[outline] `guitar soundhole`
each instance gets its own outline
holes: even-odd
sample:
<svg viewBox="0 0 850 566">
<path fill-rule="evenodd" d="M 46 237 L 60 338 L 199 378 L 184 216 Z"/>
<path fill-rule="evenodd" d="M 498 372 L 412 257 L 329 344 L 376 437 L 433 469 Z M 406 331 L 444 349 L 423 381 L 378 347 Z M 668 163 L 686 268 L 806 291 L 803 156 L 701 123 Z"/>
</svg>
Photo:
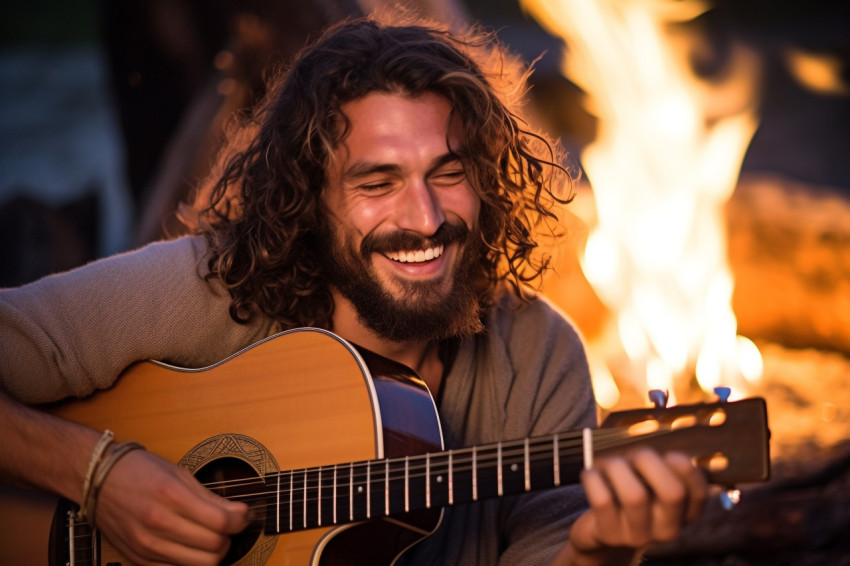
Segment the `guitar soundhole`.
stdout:
<svg viewBox="0 0 850 566">
<path fill-rule="evenodd" d="M 221 564 L 226 565 L 234 564 L 246 556 L 256 545 L 264 530 L 265 507 L 262 500 L 256 494 L 262 492 L 263 482 L 252 466 L 239 458 L 227 457 L 222 457 L 209 462 L 196 470 L 195 475 L 200 482 L 219 495 L 233 500 L 244 501 L 254 508 L 256 518 L 245 531 L 232 537 L 231 547 Z"/>
</svg>

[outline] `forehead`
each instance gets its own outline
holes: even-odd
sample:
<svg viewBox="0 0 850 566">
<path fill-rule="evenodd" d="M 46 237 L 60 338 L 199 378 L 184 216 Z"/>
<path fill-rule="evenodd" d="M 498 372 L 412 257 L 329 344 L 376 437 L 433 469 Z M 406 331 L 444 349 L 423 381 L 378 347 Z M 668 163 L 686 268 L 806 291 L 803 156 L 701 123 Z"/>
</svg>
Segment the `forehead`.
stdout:
<svg viewBox="0 0 850 566">
<path fill-rule="evenodd" d="M 340 108 L 348 123 L 348 127 L 340 145 L 344 146 L 348 154 L 393 147 L 412 149 L 417 146 L 421 151 L 448 151 L 447 143 L 456 146 L 459 141 L 459 128 L 454 119 L 450 125 L 452 107 L 447 99 L 434 93 L 426 93 L 414 96 L 396 93 L 375 92 L 349 102 Z"/>
</svg>

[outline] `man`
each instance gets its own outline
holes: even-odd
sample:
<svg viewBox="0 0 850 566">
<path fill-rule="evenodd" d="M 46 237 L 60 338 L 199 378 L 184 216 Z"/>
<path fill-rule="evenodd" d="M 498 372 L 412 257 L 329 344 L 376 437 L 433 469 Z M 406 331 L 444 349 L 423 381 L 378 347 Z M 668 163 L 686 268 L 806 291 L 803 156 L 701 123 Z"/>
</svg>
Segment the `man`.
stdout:
<svg viewBox="0 0 850 566">
<path fill-rule="evenodd" d="M 526 290 L 546 266 L 535 258 L 535 234 L 552 220 L 560 173 L 549 146 L 525 130 L 498 93 L 501 76 L 485 73 L 474 57 L 485 46 L 480 38 L 463 40 L 424 26 L 385 26 L 368 20 L 340 24 L 303 52 L 275 84 L 250 121 L 234 131 L 221 174 L 197 219 L 198 235 L 160 243 L 3 293 L 0 303 L 3 342 L 0 369 L 4 391 L 30 404 L 90 393 L 113 382 L 122 369 L 137 359 L 155 358 L 186 366 L 205 366 L 281 329 L 315 325 L 416 370 L 436 397 L 448 447 L 529 436 L 593 425 L 595 412 L 583 350 L 574 329 L 547 303 Z M 705 481 L 684 455 L 645 451 L 602 461 L 583 476 L 589 510 L 574 487 L 450 508 L 439 531 L 404 555 L 403 564 L 628 564 L 646 544 L 672 539 L 683 523 L 699 516 L 706 494 Z M 247 507 L 212 496 L 184 471 L 152 454 L 136 449 L 114 462 L 93 505 L 98 526 L 126 557 L 138 563 L 215 564 L 227 549 L 229 535 L 246 527 Z M 100 433 L 3 400 L 2 477 L 82 502 L 87 474 L 100 458 Z"/>
</svg>

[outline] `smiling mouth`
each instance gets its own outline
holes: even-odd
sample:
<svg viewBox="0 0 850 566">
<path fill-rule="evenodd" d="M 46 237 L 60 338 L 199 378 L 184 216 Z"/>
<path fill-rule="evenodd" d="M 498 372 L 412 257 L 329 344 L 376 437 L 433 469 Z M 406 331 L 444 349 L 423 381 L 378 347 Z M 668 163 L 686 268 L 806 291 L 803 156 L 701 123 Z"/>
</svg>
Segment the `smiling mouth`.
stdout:
<svg viewBox="0 0 850 566">
<path fill-rule="evenodd" d="M 400 263 L 423 263 L 438 258 L 444 253 L 445 248 L 442 244 L 424 250 L 408 251 L 400 251 L 386 252 L 383 255 L 393 261 Z"/>
</svg>

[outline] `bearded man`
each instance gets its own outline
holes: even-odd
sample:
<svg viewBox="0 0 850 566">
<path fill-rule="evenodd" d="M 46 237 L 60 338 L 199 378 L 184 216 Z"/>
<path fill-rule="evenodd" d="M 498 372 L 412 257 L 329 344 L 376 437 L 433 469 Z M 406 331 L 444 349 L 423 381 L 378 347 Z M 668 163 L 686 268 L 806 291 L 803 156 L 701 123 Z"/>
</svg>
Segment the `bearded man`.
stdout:
<svg viewBox="0 0 850 566">
<path fill-rule="evenodd" d="M 225 555 L 230 538 L 249 524 L 247 505 L 215 496 L 174 464 L 141 449 L 116 454 L 102 433 L 34 410 L 25 405 L 94 393 L 110 386 L 129 363 L 153 358 L 188 367 L 204 367 L 281 330 L 316 326 L 415 370 L 435 396 L 448 448 L 595 426 L 595 410 L 582 343 L 569 321 L 529 289 L 547 266 L 537 243 L 554 225 L 562 188 L 569 181 L 552 147 L 526 128 L 510 95 L 523 92 L 522 82 L 510 84 L 509 61 L 486 35 L 460 37 L 424 24 L 387 25 L 368 19 L 338 24 L 300 54 L 290 68 L 276 78 L 262 104 L 232 131 L 215 181 L 192 221 L 196 234 L 158 243 L 0 294 L 0 375 L 5 393 L 2 410 L 2 478 L 7 482 L 26 484 L 96 509 L 95 524 L 126 558 L 138 564 L 215 564 Z M 706 483 L 685 455 L 643 451 L 598 462 L 582 479 L 587 502 L 579 485 L 449 508 L 438 531 L 400 557 L 403 564 L 629 564 L 651 542 L 671 540 L 683 523 L 699 516 L 707 493 Z M 102 458 L 112 463 L 94 501 L 84 502 L 87 484 Z"/>
</svg>

